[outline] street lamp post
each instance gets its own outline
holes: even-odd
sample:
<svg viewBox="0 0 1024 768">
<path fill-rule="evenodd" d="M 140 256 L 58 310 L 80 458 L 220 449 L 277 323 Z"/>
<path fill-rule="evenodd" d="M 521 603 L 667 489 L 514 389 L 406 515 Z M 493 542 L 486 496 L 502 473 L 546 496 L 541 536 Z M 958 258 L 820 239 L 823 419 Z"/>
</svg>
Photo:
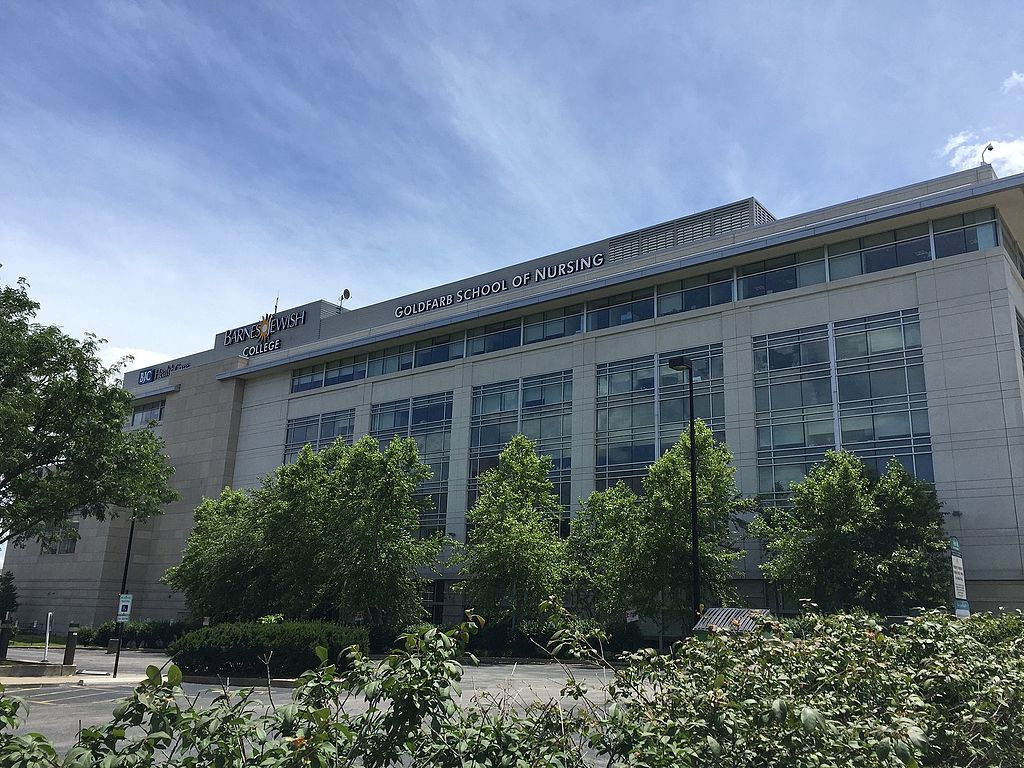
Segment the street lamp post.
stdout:
<svg viewBox="0 0 1024 768">
<path fill-rule="evenodd" d="M 692 360 L 684 356 L 677 356 L 669 359 L 668 364 L 671 369 L 678 371 L 686 370 L 688 374 L 689 436 L 691 539 L 693 612 L 695 625 L 700 619 L 700 586 L 699 539 L 697 496 L 697 467 L 696 436 L 694 406 L 694 368 Z"/>
</svg>

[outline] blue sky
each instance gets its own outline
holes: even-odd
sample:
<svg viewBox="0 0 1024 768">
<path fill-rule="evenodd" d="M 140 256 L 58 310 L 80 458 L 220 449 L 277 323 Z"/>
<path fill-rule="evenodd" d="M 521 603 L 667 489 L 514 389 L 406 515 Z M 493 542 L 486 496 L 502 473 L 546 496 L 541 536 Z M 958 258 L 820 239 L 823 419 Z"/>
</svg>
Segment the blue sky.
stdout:
<svg viewBox="0 0 1024 768">
<path fill-rule="evenodd" d="M 280 300 L 281 308 L 351 290 L 353 308 L 753 195 L 781 217 L 974 165 L 986 140 L 997 145 L 990 158 L 1001 176 L 1024 171 L 1024 3 L 777 2 L 773 3 L 432 2 L 428 3 L 10 2 L 0 4 L 0 278 L 28 277 L 44 318 L 77 336 L 89 330 L 109 339 L 108 357 L 134 351 L 138 366 L 208 348 L 216 331 L 254 321 Z"/>
</svg>

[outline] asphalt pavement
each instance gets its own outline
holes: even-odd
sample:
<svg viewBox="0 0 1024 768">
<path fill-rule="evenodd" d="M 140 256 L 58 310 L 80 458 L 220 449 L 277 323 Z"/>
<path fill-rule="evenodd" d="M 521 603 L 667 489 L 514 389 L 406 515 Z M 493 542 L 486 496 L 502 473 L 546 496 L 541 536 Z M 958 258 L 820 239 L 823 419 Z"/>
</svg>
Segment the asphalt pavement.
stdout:
<svg viewBox="0 0 1024 768">
<path fill-rule="evenodd" d="M 28 706 L 28 715 L 18 733 L 36 732 L 47 737 L 59 753 L 63 754 L 75 743 L 81 728 L 107 722 L 118 702 L 130 694 L 150 664 L 161 666 L 169 660 L 165 654 L 124 650 L 121 657 L 118 679 L 114 680 L 108 675 L 81 675 L 70 683 L 63 678 L 7 680 L 6 695 L 20 697 Z M 523 701 L 557 698 L 566 680 L 565 671 L 559 665 L 530 663 L 469 666 L 464 668 L 463 693 L 467 698 L 484 693 L 504 693 Z M 112 672 L 113 656 L 98 650 L 83 650 L 75 655 L 80 672 Z M 572 667 L 572 675 L 588 684 L 592 692 L 596 692 L 602 683 L 610 680 L 610 674 L 599 669 Z M 208 704 L 219 691 L 208 685 L 186 683 L 183 687 L 190 700 L 198 695 L 200 705 Z M 274 688 L 272 695 L 265 688 L 256 690 L 256 698 L 262 702 L 286 703 L 290 698 L 290 690 Z M 42 648 L 11 648 L 12 659 L 42 660 Z M 55 658 L 51 648 L 50 661 Z"/>
</svg>

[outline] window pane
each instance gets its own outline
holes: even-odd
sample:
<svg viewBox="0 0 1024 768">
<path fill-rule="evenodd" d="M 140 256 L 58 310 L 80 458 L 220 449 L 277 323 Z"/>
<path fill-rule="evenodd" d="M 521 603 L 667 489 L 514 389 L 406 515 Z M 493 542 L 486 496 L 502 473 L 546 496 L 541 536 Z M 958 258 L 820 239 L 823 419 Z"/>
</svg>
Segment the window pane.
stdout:
<svg viewBox="0 0 1024 768">
<path fill-rule="evenodd" d="M 839 393 L 841 402 L 847 402 L 866 399 L 870 398 L 871 392 L 868 374 L 852 374 L 839 376 Z"/>
<path fill-rule="evenodd" d="M 792 344 L 778 345 L 770 348 L 768 352 L 769 364 L 771 370 L 779 370 L 800 365 L 800 346 L 797 342 Z"/>
<path fill-rule="evenodd" d="M 882 371 L 874 371 L 870 372 L 871 391 L 872 397 L 888 397 L 906 394 L 906 376 L 903 368 Z"/>
<path fill-rule="evenodd" d="M 802 364 L 816 363 L 821 362 L 828 362 L 828 344 L 827 340 L 823 340 L 803 342 L 800 345 L 800 356 Z"/>
<path fill-rule="evenodd" d="M 771 272 L 765 274 L 765 289 L 767 294 L 787 291 L 797 287 L 797 278 L 796 267 L 778 270 Z"/>
<path fill-rule="evenodd" d="M 804 441 L 803 424 L 796 424 L 778 425 L 773 428 L 773 437 L 775 447 L 790 447 L 803 445 Z"/>
<path fill-rule="evenodd" d="M 875 354 L 903 349 L 903 334 L 900 326 L 893 327 L 878 329 L 868 332 L 868 345 L 871 353 Z"/>
<path fill-rule="evenodd" d="M 854 253 L 837 257 L 830 258 L 829 265 L 830 279 L 835 280 L 859 275 L 862 273 L 860 252 L 854 252 Z"/>
<path fill-rule="evenodd" d="M 709 302 L 712 306 L 733 301 L 732 281 L 713 284 L 709 288 Z"/>
<path fill-rule="evenodd" d="M 804 264 L 802 264 L 798 267 L 798 283 L 800 287 L 822 283 L 825 281 L 825 262 L 823 260 Z"/>
<path fill-rule="evenodd" d="M 802 403 L 801 389 L 799 383 L 786 383 L 788 384 L 771 385 L 771 402 L 772 410 L 801 407 Z"/>
<path fill-rule="evenodd" d="M 963 229 L 950 232 L 934 235 L 936 254 L 936 258 L 942 258 L 967 252 L 965 236 Z"/>
<path fill-rule="evenodd" d="M 900 266 L 928 261 L 931 257 L 930 244 L 929 239 L 926 237 L 899 243 L 896 247 L 897 251 L 897 261 Z"/>
<path fill-rule="evenodd" d="M 863 267 L 865 273 L 870 273 L 890 269 L 897 266 L 896 253 L 896 249 L 895 245 L 890 245 L 885 247 L 862 251 Z"/>
<path fill-rule="evenodd" d="M 908 383 L 908 391 L 912 393 L 922 393 L 926 391 L 923 365 L 911 365 L 906 368 Z"/>
<path fill-rule="evenodd" d="M 867 337 L 865 333 L 862 332 L 858 333 L 845 334 L 836 336 L 836 352 L 838 360 L 845 360 L 860 357 L 867 355 Z"/>
<path fill-rule="evenodd" d="M 841 421 L 842 440 L 844 444 L 870 441 L 874 439 L 874 432 L 871 416 L 859 416 L 857 417 L 844 417 Z"/>
<path fill-rule="evenodd" d="M 739 297 L 743 299 L 765 295 L 765 278 L 763 274 L 742 278 L 738 281 L 739 293 Z"/>
<path fill-rule="evenodd" d="M 902 413 L 878 414 L 874 417 L 875 432 L 878 439 L 892 438 L 910 436 L 910 421 L 908 413 L 904 412 Z"/>
<path fill-rule="evenodd" d="M 834 444 L 834 426 L 832 421 L 813 421 L 805 424 L 806 441 L 806 445 L 811 446 L 822 446 Z"/>
<path fill-rule="evenodd" d="M 823 378 L 822 379 L 808 380 L 801 383 L 804 405 L 814 405 L 831 403 L 831 383 L 829 379 Z"/>
</svg>

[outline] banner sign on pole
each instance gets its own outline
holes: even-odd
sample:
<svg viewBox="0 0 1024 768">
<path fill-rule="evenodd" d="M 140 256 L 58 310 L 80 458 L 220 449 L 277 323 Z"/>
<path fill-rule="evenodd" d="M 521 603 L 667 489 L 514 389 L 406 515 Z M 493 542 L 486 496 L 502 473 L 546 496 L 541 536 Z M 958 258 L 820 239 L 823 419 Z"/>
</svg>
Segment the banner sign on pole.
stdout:
<svg viewBox="0 0 1024 768">
<path fill-rule="evenodd" d="M 966 583 L 962 556 L 958 539 L 954 537 L 951 541 L 951 555 L 955 613 L 958 618 L 966 618 L 970 616 L 969 604 L 967 600 Z"/>
</svg>

